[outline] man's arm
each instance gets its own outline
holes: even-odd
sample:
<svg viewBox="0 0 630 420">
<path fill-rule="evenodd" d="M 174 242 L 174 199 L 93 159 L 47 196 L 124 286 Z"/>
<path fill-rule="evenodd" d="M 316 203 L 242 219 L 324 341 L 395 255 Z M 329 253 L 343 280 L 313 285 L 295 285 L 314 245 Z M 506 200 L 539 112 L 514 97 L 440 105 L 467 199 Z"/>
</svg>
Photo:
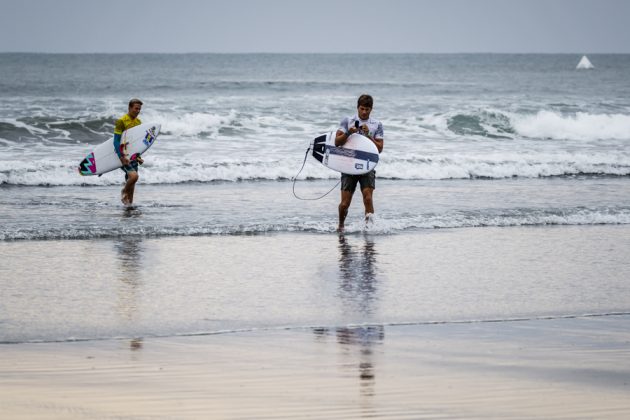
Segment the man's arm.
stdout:
<svg viewBox="0 0 630 420">
<path fill-rule="evenodd" d="M 344 145 L 350 136 L 354 132 L 357 130 L 353 127 L 351 127 L 347 133 L 345 133 L 340 129 L 337 130 L 335 140 L 335 146 L 340 146 Z M 353 132 L 349 131 L 353 129 L 354 130 Z"/>
<path fill-rule="evenodd" d="M 335 146 L 339 147 L 346 143 L 347 140 L 352 134 L 357 132 L 357 128 L 353 126 L 349 126 L 349 122 L 346 117 L 341 123 L 339 128 L 336 133 L 335 142 Z"/>
<path fill-rule="evenodd" d="M 116 122 L 114 133 L 114 138 L 113 142 L 115 151 L 121 161 L 122 165 L 129 165 L 129 159 L 123 154 L 121 144 L 122 134 L 124 130 L 124 124 L 121 119 Z"/>
<path fill-rule="evenodd" d="M 376 146 L 379 153 L 379 154 L 382 152 L 384 143 L 382 138 L 374 138 L 372 140 Z"/>
<path fill-rule="evenodd" d="M 381 153 L 383 149 L 384 143 L 383 139 L 384 135 L 382 123 L 379 123 L 378 127 L 374 135 L 374 139 L 373 137 L 372 140 L 376 146 L 379 153 Z"/>
</svg>

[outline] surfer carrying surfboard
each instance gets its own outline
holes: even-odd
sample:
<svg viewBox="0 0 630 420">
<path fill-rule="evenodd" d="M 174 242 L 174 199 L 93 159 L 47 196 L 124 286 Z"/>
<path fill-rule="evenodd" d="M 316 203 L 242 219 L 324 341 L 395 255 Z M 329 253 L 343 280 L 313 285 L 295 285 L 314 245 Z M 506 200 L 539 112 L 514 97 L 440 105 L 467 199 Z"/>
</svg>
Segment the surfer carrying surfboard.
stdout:
<svg viewBox="0 0 630 420">
<path fill-rule="evenodd" d="M 128 106 L 128 113 L 116 121 L 114 132 L 114 148 L 122 164 L 122 169 L 125 173 L 126 184 L 121 191 L 121 200 L 123 204 L 128 205 L 132 204 L 134 195 L 135 185 L 139 178 L 138 171 L 138 165 L 143 163 L 142 158 L 138 155 L 132 157 L 128 156 L 126 148 L 126 143 L 122 133 L 135 126 L 141 125 L 141 121 L 138 117 L 143 103 L 138 99 L 131 99 Z"/>
<path fill-rule="evenodd" d="M 383 148 L 383 127 L 381 122 L 370 117 L 373 106 L 373 99 L 370 95 L 364 94 L 359 97 L 357 103 L 357 114 L 352 117 L 347 117 L 342 120 L 335 136 L 335 146 L 339 147 L 344 145 L 350 136 L 355 133 L 359 133 L 368 138 L 375 144 L 379 153 L 381 153 Z M 339 205 L 339 220 L 338 231 L 343 232 L 345 220 L 358 182 L 360 184 L 365 210 L 366 223 L 374 212 L 373 199 L 373 192 L 375 188 L 375 169 L 362 175 L 351 175 L 342 173 L 341 178 L 341 201 Z"/>
</svg>

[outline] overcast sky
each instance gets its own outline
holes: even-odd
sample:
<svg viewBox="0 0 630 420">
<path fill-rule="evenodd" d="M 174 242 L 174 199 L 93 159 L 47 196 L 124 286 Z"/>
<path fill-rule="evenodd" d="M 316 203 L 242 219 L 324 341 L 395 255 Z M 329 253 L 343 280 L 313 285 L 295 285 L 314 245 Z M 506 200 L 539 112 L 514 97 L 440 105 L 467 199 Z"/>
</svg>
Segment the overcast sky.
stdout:
<svg viewBox="0 0 630 420">
<path fill-rule="evenodd" d="M 630 0 L 329 0 L 14 0 L 0 0 L 0 52 L 268 52 L 401 52 L 454 53 L 458 52 L 575 53 L 630 53 Z"/>
</svg>

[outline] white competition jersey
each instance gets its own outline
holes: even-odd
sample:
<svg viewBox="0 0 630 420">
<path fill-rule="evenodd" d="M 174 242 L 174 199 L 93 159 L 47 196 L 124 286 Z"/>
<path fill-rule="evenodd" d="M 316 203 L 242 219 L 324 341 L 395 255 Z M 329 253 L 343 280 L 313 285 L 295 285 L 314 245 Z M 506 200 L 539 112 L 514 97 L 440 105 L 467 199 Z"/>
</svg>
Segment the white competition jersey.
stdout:
<svg viewBox="0 0 630 420">
<path fill-rule="evenodd" d="M 339 129 L 345 133 L 347 133 L 350 127 L 355 126 L 355 121 L 359 121 L 359 127 L 367 125 L 368 129 L 368 133 L 364 133 L 361 129 L 358 130 L 359 134 L 376 139 L 383 139 L 384 134 L 383 131 L 383 127 L 381 122 L 370 117 L 368 120 L 360 120 L 357 114 L 353 117 L 346 117 L 342 120 L 340 124 Z"/>
</svg>

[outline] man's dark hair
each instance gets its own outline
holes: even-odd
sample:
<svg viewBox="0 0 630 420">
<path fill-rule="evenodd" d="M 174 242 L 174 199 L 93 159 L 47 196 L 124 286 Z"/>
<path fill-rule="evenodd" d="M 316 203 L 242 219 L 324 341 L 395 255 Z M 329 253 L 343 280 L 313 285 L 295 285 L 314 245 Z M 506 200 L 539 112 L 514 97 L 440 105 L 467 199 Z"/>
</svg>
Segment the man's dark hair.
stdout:
<svg viewBox="0 0 630 420">
<path fill-rule="evenodd" d="M 373 99 L 370 95 L 364 94 L 358 98 L 357 105 L 357 109 L 360 105 L 361 106 L 372 108 L 373 106 Z"/>
<path fill-rule="evenodd" d="M 130 108 L 136 104 L 143 105 L 143 102 L 140 100 L 136 98 L 129 100 L 129 108 Z"/>
</svg>

